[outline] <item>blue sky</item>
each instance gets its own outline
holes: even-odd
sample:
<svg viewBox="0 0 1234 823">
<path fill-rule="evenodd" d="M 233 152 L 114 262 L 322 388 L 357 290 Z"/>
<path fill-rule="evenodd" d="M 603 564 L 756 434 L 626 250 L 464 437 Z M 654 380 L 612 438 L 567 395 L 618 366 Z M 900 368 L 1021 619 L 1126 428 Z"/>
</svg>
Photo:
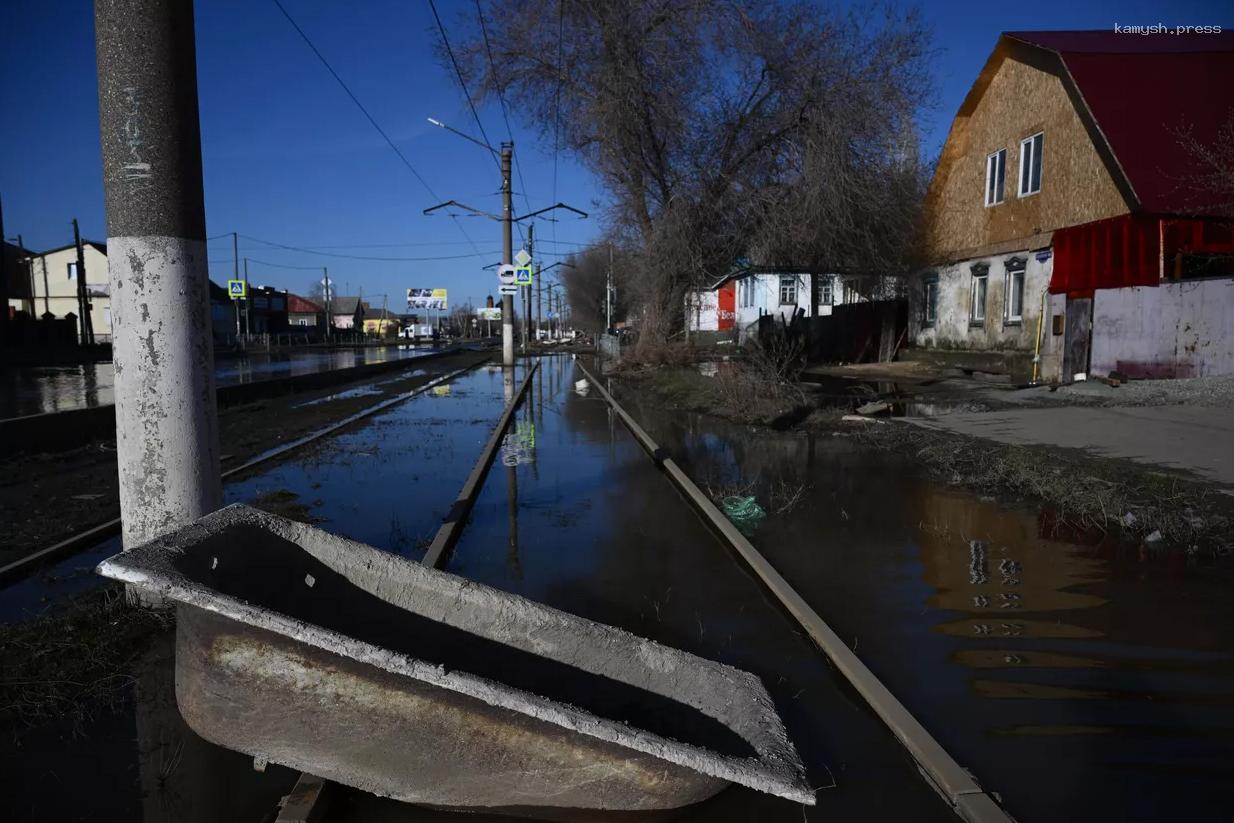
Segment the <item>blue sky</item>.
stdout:
<svg viewBox="0 0 1234 823">
<path fill-rule="evenodd" d="M 420 212 L 435 202 L 332 79 L 270 0 L 199 0 L 196 9 L 201 120 L 208 234 L 236 232 L 264 240 L 340 254 L 403 258 L 473 256 L 433 260 L 357 260 L 287 251 L 240 237 L 240 256 L 249 258 L 252 281 L 305 293 L 325 265 L 342 290 L 396 303 L 407 287 L 448 287 L 452 299 L 479 302 L 494 290 L 495 276 L 480 267 L 500 259 L 499 225 L 482 218 L 471 218 L 425 217 Z M 71 219 L 77 216 L 87 239 L 105 239 L 91 3 L 87 0 L 6 0 L 0 39 L 0 182 L 6 231 L 37 250 L 71 243 Z M 441 199 L 453 198 L 482 209 L 499 211 L 499 176 L 490 154 L 426 122 L 431 116 L 472 134 L 478 133 L 457 83 L 435 60 L 437 30 L 426 0 L 284 0 L 289 11 Z M 1215 24 L 1234 28 L 1234 4 L 1212 0 L 1104 3 L 1091 0 L 1037 0 L 1033 3 L 939 2 L 920 4 L 934 38 L 937 99 L 924 124 L 927 148 L 935 154 L 962 99 L 1002 30 L 1100 28 L 1121 24 Z M 525 188 L 515 176 L 516 212 L 550 205 L 554 197 L 553 145 L 512 111 L 511 122 Z M 556 198 L 594 213 L 603 209 L 604 194 L 585 170 L 562 153 L 557 159 Z M 536 228 L 541 253 L 563 253 L 593 240 L 603 230 L 600 219 L 580 220 L 568 215 Z M 448 34 L 462 40 L 462 15 L 474 15 L 474 0 L 437 0 Z M 231 276 L 231 237 L 210 241 L 211 276 L 218 282 Z M 501 112 L 494 104 L 479 111 L 492 141 L 508 138 Z"/>
</svg>

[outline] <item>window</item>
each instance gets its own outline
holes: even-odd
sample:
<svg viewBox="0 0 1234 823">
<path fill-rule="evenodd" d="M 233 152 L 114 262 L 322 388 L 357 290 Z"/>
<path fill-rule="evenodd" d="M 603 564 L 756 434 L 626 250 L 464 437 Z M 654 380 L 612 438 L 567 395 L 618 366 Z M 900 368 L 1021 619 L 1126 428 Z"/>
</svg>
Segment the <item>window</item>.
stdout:
<svg viewBox="0 0 1234 823">
<path fill-rule="evenodd" d="M 67 276 L 68 280 L 75 280 L 77 275 L 77 261 L 72 261 L 67 264 Z"/>
<path fill-rule="evenodd" d="M 1005 300 L 1004 323 L 1011 325 L 1017 325 L 1022 323 L 1025 274 L 1025 261 L 1018 258 L 1013 258 L 1006 263 Z"/>
<path fill-rule="evenodd" d="M 938 287 L 938 277 L 936 273 L 925 277 L 923 283 L 922 324 L 926 327 L 934 327 L 937 317 Z"/>
<path fill-rule="evenodd" d="M 1004 197 L 1006 166 L 1006 149 L 1001 149 L 987 157 L 985 199 L 985 206 L 991 206 L 1003 202 Z"/>
<path fill-rule="evenodd" d="M 971 325 L 984 325 L 988 284 L 988 265 L 972 266 L 972 281 L 970 311 L 970 319 Z"/>
<path fill-rule="evenodd" d="M 818 302 L 820 306 L 832 306 L 834 303 L 834 284 L 831 276 L 825 275 L 818 278 Z"/>
<path fill-rule="evenodd" d="M 1038 133 L 1022 141 L 1020 155 L 1019 196 L 1023 197 L 1040 192 L 1041 183 L 1043 133 Z"/>
<path fill-rule="evenodd" d="M 794 276 L 781 276 L 779 283 L 779 301 L 780 305 L 797 304 L 797 278 Z"/>
</svg>

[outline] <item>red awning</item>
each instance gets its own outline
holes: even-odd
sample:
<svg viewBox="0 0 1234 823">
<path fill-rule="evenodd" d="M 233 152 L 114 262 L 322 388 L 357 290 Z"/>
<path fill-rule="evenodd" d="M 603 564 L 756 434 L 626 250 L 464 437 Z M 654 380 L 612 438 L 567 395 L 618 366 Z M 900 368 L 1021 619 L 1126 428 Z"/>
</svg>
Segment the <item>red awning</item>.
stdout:
<svg viewBox="0 0 1234 823">
<path fill-rule="evenodd" d="M 1050 286 L 1050 293 L 1065 293 L 1077 296 L 1099 289 L 1159 285 L 1163 274 L 1166 279 L 1178 276 L 1178 262 L 1187 255 L 1234 254 L 1234 223 L 1225 220 L 1168 218 L 1124 215 L 1119 217 L 1061 229 L 1053 233 L 1054 266 Z"/>
</svg>

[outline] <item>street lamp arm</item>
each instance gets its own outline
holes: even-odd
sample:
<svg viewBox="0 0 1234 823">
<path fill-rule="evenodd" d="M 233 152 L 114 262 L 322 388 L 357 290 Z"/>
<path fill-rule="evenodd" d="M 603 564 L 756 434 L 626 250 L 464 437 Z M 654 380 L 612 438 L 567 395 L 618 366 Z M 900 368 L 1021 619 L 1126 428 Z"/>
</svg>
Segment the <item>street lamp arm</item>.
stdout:
<svg viewBox="0 0 1234 823">
<path fill-rule="evenodd" d="M 428 122 L 446 130 L 469 141 L 482 147 L 496 155 L 500 156 L 500 152 L 496 149 L 484 142 L 439 121 L 431 117 L 427 118 Z"/>
<path fill-rule="evenodd" d="M 429 215 L 441 209 L 452 206 L 472 213 L 476 215 L 483 216 L 498 221 L 502 220 L 499 216 L 466 205 L 454 200 L 449 200 L 445 202 L 423 210 L 423 215 Z"/>
<path fill-rule="evenodd" d="M 551 211 L 558 209 L 562 209 L 570 211 L 580 215 L 580 218 L 588 218 L 589 214 L 564 203 L 560 202 L 551 206 L 517 217 L 513 218 L 516 221 L 521 221 Z"/>
</svg>

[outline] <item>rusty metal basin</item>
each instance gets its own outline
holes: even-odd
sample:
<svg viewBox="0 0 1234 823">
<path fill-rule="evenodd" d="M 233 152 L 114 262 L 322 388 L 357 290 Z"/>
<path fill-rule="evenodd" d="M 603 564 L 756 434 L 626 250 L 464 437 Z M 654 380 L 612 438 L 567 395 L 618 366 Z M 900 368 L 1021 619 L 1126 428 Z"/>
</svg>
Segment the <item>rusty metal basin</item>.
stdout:
<svg viewBox="0 0 1234 823">
<path fill-rule="evenodd" d="M 761 682 L 747 673 L 263 512 L 235 504 L 171 534 L 102 562 L 99 573 L 172 601 L 177 605 L 176 691 L 180 712 L 197 734 L 219 745 L 384 796 L 412 803 L 479 809 L 664 810 L 699 802 L 732 782 L 812 806 L 802 765 Z"/>
</svg>

